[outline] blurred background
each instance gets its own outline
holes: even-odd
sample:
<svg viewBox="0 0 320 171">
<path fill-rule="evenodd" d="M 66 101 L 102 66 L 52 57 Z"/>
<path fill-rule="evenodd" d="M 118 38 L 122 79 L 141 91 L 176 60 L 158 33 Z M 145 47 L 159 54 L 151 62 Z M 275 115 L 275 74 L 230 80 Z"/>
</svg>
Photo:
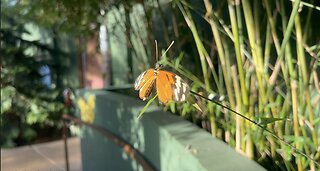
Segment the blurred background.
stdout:
<svg viewBox="0 0 320 171">
<path fill-rule="evenodd" d="M 1 148 L 9 148 L 61 139 L 62 123 L 61 117 L 65 112 L 74 116 L 75 106 L 72 102 L 75 90 L 80 88 L 95 89 L 130 86 L 141 72 L 155 66 L 155 39 L 162 53 L 172 41 L 176 42 L 164 57 L 160 59 L 167 69 L 183 77 L 189 84 L 191 89 L 207 97 L 217 99 L 224 104 L 265 126 L 308 155 L 320 161 L 320 83 L 320 34 L 319 30 L 320 2 L 312 0 L 300 1 L 296 0 L 264 1 L 233 0 L 227 1 L 205 0 L 201 1 L 170 0 L 59 0 L 55 1 L 35 0 L 1 0 Z M 312 161 L 294 156 L 291 149 L 269 135 L 264 136 L 258 128 L 224 109 L 204 100 L 195 98 L 193 102 L 179 103 L 169 103 L 163 109 L 180 116 L 211 133 L 213 137 L 221 139 L 243 155 L 256 161 L 269 170 L 316 170 L 317 166 Z M 194 107 L 195 102 L 201 110 Z"/>
</svg>

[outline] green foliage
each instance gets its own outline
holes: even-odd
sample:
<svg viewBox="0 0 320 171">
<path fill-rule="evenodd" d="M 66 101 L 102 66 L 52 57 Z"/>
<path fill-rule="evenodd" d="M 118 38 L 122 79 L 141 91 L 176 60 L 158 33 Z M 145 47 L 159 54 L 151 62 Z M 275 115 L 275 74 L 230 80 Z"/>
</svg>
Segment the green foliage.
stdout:
<svg viewBox="0 0 320 171">
<path fill-rule="evenodd" d="M 213 1 L 209 0 L 195 1 L 176 0 L 166 3 L 162 1 L 151 1 L 145 0 L 136 6 L 142 5 L 145 10 L 145 20 L 152 26 L 145 28 L 151 37 L 159 41 L 160 49 L 164 49 L 173 39 L 176 43 L 170 51 L 168 57 L 162 58 L 162 63 L 189 80 L 191 89 L 206 97 L 217 99 L 222 103 L 243 114 L 249 118 L 265 125 L 267 129 L 271 130 L 316 161 L 320 159 L 319 146 L 320 131 L 319 118 L 319 89 L 319 41 L 320 35 L 317 29 L 319 25 L 319 3 L 314 1 L 307 2 L 297 1 L 292 2 L 288 1 Z M 182 105 L 176 104 L 169 104 L 165 108 L 188 119 L 211 132 L 213 136 L 224 140 L 243 154 L 258 161 L 269 170 L 316 170 L 320 167 L 308 159 L 295 154 L 294 150 L 259 129 L 252 124 L 213 104 L 197 97 L 191 97 L 190 101 Z M 141 39 L 141 43 L 153 44 L 146 39 Z M 154 48 L 146 48 L 147 52 Z M 130 41 L 135 38 L 129 36 Z M 148 57 L 153 58 L 154 54 Z"/>
<path fill-rule="evenodd" d="M 188 80 L 192 90 L 206 97 L 215 99 L 250 118 L 265 124 L 268 129 L 272 130 L 308 155 L 319 161 L 320 120 L 319 85 L 320 60 L 319 31 L 319 3 L 314 1 L 307 2 L 297 1 L 246 1 L 213 1 L 209 0 L 197 1 L 176 0 L 172 1 L 149 0 L 111 1 L 64 1 L 50 2 L 38 0 L 9 1 L 1 1 L 2 8 L 1 21 L 1 54 L 3 58 L 1 65 L 1 93 L 3 94 L 1 104 L 1 118 L 4 133 L 0 143 L 12 147 L 17 139 L 35 137 L 37 132 L 32 125 L 55 125 L 62 107 L 61 102 L 56 102 L 64 85 L 61 76 L 67 74 L 71 61 L 63 57 L 68 56 L 58 45 L 60 31 L 74 35 L 86 34 L 97 28 L 100 23 L 106 23 L 110 38 L 109 42 L 113 48 L 113 42 L 122 43 L 128 48 L 126 74 L 120 73 L 130 81 L 143 70 L 155 64 L 153 43 L 155 39 L 159 41 L 159 49 L 164 49 L 174 40 L 175 44 L 168 53 L 168 57 L 162 57 L 161 62 Z M 254 126 L 220 107 L 196 97 L 190 97 L 188 102 L 181 105 L 172 103 L 164 108 L 180 115 L 206 129 L 214 136 L 222 139 L 233 147 L 247 156 L 254 159 L 270 170 L 315 170 L 319 169 L 314 163 L 297 155 L 289 148 L 269 135 L 262 132 Z M 52 37 L 51 43 L 29 40 L 23 36 L 30 35 L 25 28 L 25 22 L 31 22 L 49 30 Z M 52 70 L 53 86 L 49 88 L 42 85 L 38 69 L 44 64 L 49 65 Z M 112 52 L 125 51 L 121 48 L 114 48 Z"/>
<path fill-rule="evenodd" d="M 156 94 L 157 95 L 153 95 L 155 96 L 148 101 L 148 102 L 140 112 L 137 118 L 140 119 L 142 116 L 143 118 L 143 116 L 147 109 L 152 103 L 156 98 L 158 95 Z"/>
<path fill-rule="evenodd" d="M 67 78 L 68 74 L 66 74 L 70 69 L 66 62 L 72 58 L 68 58 L 70 55 L 54 45 L 53 41 L 48 41 L 35 36 L 35 31 L 31 29 L 37 28 L 44 33 L 44 29 L 34 23 L 30 23 L 26 16 L 10 15 L 16 11 L 27 12 L 19 6 L 5 4 L 9 2 L 13 3 L 15 1 L 1 1 L 2 6 L 0 35 L 1 39 L 1 98 L 1 139 L 0 143 L 2 147 L 11 147 L 13 146 L 27 144 L 45 136 L 52 136 L 52 138 L 60 135 L 59 130 L 61 126 L 61 116 L 63 112 L 64 106 L 62 102 L 62 93 L 65 85 L 72 87 L 72 84 L 65 84 L 63 79 Z M 59 60 L 63 56 L 65 60 Z M 45 74 L 40 70 L 46 70 Z"/>
<path fill-rule="evenodd" d="M 225 3 L 221 2 L 212 3 L 208 0 L 203 1 L 204 7 L 200 9 L 184 0 L 174 2 L 179 8 L 194 38 L 202 68 L 201 80 L 198 85 L 205 84 L 198 91 L 209 97 L 212 90 L 226 97 L 223 103 L 253 119 L 257 120 L 266 125 L 269 130 L 273 130 L 280 136 L 289 135 L 294 138 L 293 145 L 315 160 L 319 159 L 319 152 L 313 147 L 319 145 L 318 141 L 320 134 L 316 131 L 319 126 L 314 118 L 320 117 L 317 111 L 320 102 L 311 96 L 319 97 L 319 93 L 313 94 L 319 85 L 319 66 L 315 60 L 319 57 L 316 50 L 310 52 L 309 48 L 317 45 L 320 35 L 313 29 L 317 28 L 315 19 L 319 12 L 307 7 L 301 13 L 298 8 L 300 2 L 296 1 L 292 4 L 286 2 L 260 1 L 251 2 L 247 1 Z M 247 156 L 258 159 L 267 169 L 271 169 L 269 162 L 280 163 L 273 167 L 282 168 L 283 163 L 288 171 L 293 167 L 299 171 L 308 168 L 317 170 L 319 166 L 313 165 L 311 161 L 303 159 L 300 156 L 280 159 L 284 154 L 277 150 L 286 147 L 271 136 L 255 138 L 256 130 L 252 124 L 242 121 L 236 116 L 229 116 L 229 112 L 221 115 L 222 110 L 210 110 L 209 104 L 202 102 L 207 110 L 204 110 L 210 121 L 212 135 L 226 140 L 230 145 L 235 144 L 235 148 L 244 152 Z M 208 34 L 208 29 L 202 29 L 202 25 L 197 23 L 207 23 L 210 27 L 213 40 L 202 35 Z M 275 161 L 268 161 L 266 165 L 263 160 L 268 160 L 264 155 L 269 156 Z M 191 12 L 195 12 L 203 18 L 202 22 Z M 177 68 L 174 62 L 168 61 L 169 66 Z M 209 55 L 207 49 L 213 49 L 213 55 Z M 279 7 L 280 11 L 273 10 L 275 6 Z M 218 61 L 218 65 L 212 65 L 213 61 Z M 193 75 L 188 73 L 187 77 L 191 79 Z M 211 47 L 205 42 L 212 42 Z M 309 122 L 306 126 L 302 121 Z M 266 150 L 271 152 L 265 155 Z M 289 119 L 284 121 L 281 117 Z M 222 13 L 226 10 L 230 13 Z M 231 28 L 225 27 L 230 24 Z M 224 132 L 222 137 L 220 131 Z M 287 136 L 285 140 L 290 141 Z M 259 154 L 254 153 L 256 150 Z M 209 87 L 217 87 L 212 89 Z"/>
</svg>

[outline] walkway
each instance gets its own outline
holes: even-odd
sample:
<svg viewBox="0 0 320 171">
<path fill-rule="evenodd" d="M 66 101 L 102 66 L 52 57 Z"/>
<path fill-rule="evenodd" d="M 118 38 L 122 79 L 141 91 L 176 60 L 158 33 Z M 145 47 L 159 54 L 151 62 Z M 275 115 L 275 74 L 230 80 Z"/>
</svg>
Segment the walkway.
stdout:
<svg viewBox="0 0 320 171">
<path fill-rule="evenodd" d="M 1 149 L 1 168 L 0 170 L 5 171 L 65 171 L 66 169 L 64 153 L 64 147 L 63 140 L 57 140 L 59 141 L 54 141 L 46 143 L 32 145 L 28 146 L 24 146 L 10 149 Z M 80 140 L 78 137 L 74 137 L 69 139 L 68 138 L 69 158 L 70 171 L 82 171 L 81 164 L 81 159 Z"/>
</svg>

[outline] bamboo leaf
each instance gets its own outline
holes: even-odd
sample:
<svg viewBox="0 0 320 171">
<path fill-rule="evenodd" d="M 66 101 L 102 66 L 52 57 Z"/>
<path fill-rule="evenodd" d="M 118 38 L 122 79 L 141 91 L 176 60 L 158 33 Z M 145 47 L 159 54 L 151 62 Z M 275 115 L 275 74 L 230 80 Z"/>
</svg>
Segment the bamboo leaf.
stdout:
<svg viewBox="0 0 320 171">
<path fill-rule="evenodd" d="M 277 121 L 281 121 L 290 120 L 286 118 L 259 118 L 259 119 L 258 123 L 262 125 L 265 125 L 276 122 Z"/>
<path fill-rule="evenodd" d="M 153 98 L 148 101 L 148 102 L 140 112 L 137 118 L 140 119 L 144 114 L 147 109 L 152 103 L 156 98 L 158 95 L 156 94 Z"/>
</svg>

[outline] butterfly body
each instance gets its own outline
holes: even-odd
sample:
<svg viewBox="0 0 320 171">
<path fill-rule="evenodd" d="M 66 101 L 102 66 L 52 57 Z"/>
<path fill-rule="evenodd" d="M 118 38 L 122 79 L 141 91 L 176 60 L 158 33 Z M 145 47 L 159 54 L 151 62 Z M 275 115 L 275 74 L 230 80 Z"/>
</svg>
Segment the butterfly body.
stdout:
<svg viewBox="0 0 320 171">
<path fill-rule="evenodd" d="M 134 85 L 135 89 L 135 90 L 139 90 L 139 95 L 140 99 L 145 100 L 149 97 L 151 93 L 153 88 L 155 87 L 157 92 L 160 103 L 165 104 L 172 100 L 178 102 L 185 101 L 187 97 L 189 94 L 189 90 L 190 90 L 188 85 L 184 80 L 183 82 L 182 78 L 173 73 L 163 70 L 160 69 L 161 65 L 157 63 L 155 68 L 153 69 L 149 69 L 140 74 L 137 78 Z"/>
</svg>

